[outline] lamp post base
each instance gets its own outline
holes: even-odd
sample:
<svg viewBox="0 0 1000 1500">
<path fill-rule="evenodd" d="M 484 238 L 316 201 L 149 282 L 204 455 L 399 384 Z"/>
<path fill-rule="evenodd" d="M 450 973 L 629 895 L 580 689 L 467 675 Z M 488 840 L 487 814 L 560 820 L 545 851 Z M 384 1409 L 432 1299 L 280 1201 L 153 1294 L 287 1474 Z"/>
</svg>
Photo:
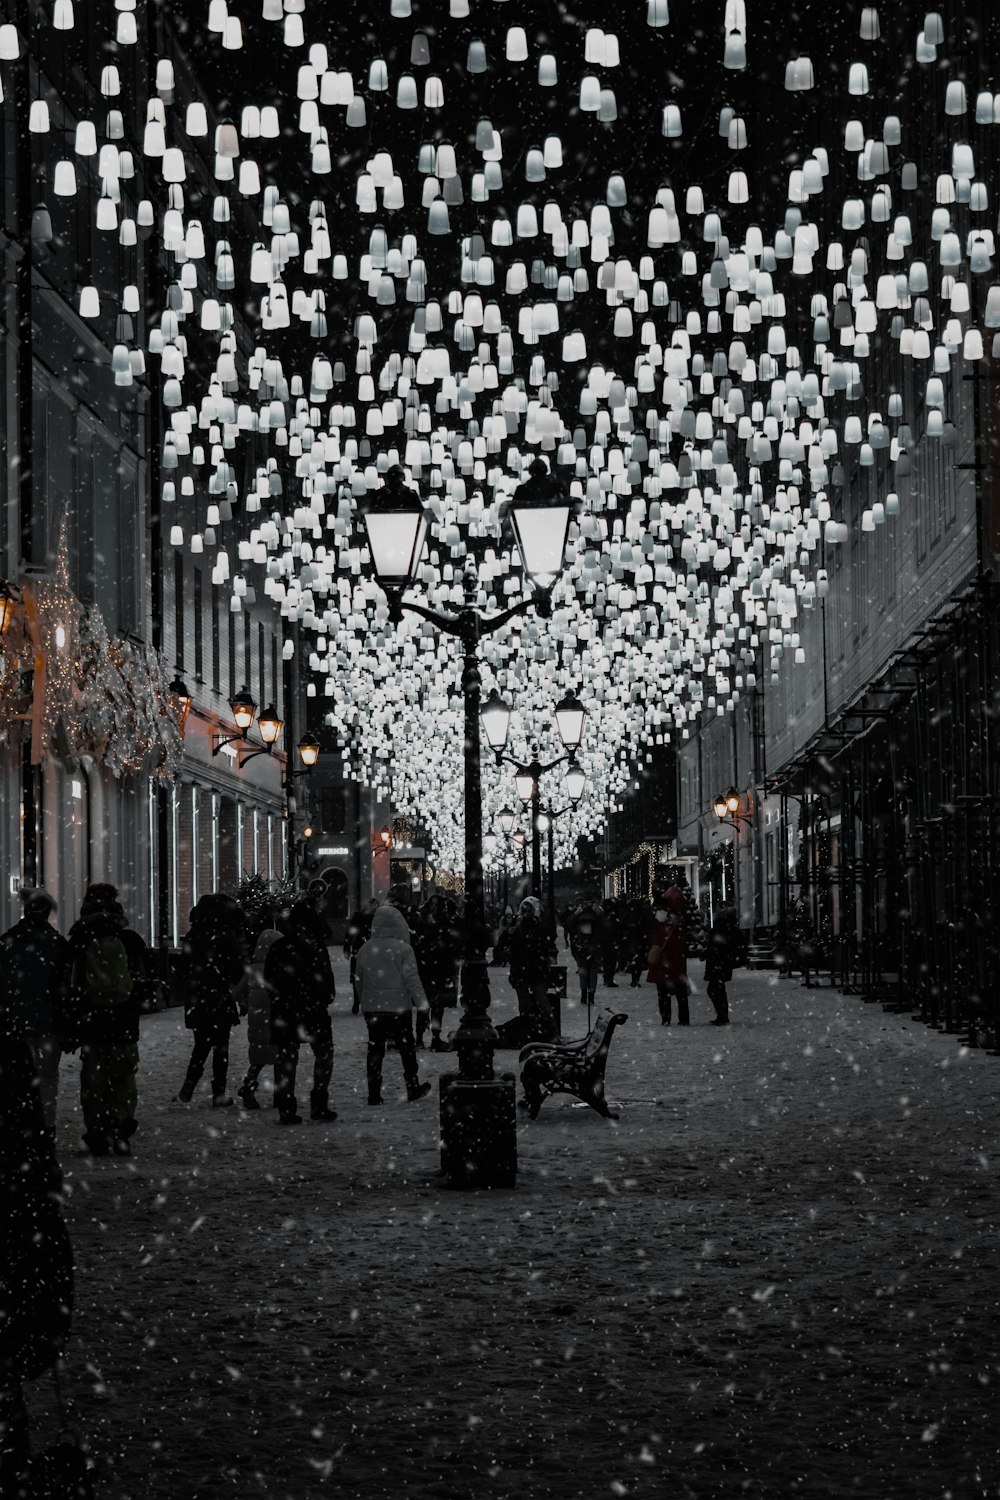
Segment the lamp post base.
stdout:
<svg viewBox="0 0 1000 1500">
<path fill-rule="evenodd" d="M 460 1077 L 465 1081 L 493 1080 L 493 1054 L 498 1038 L 489 1015 L 490 995 L 488 970 L 485 956 L 468 959 L 463 962 L 460 979 L 460 991 L 463 1015 L 453 1041 L 458 1060 Z"/>
<path fill-rule="evenodd" d="M 514 1188 L 517 1172 L 515 1083 L 511 1074 L 498 1078 L 471 1080 L 451 1074 L 442 1076 L 439 1085 L 442 1170 L 450 1186 L 461 1188 Z"/>
</svg>

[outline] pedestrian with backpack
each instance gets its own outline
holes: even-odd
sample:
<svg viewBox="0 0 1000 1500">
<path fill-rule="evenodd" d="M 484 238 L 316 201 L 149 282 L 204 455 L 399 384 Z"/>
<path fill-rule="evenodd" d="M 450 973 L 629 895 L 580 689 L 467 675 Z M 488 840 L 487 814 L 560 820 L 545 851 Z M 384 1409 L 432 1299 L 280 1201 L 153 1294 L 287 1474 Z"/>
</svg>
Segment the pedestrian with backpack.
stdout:
<svg viewBox="0 0 1000 1500">
<path fill-rule="evenodd" d="M 92 1155 L 131 1155 L 130 1141 L 138 1126 L 136 1121 L 140 985 L 123 936 L 125 924 L 114 885 L 90 886 L 68 939 L 72 952 L 68 1026 L 70 1044 L 79 1045 L 81 1053 L 80 1096 L 85 1125 L 84 1140 Z"/>
<path fill-rule="evenodd" d="M 220 892 L 203 895 L 190 913 L 190 925 L 182 946 L 185 987 L 185 1025 L 194 1033 L 194 1044 L 184 1081 L 176 1097 L 181 1102 L 190 1103 L 210 1053 L 212 1057 L 212 1107 L 228 1107 L 235 1101 L 227 1092 L 230 1032 L 240 1019 L 235 991 L 244 974 L 246 960 L 242 911 L 235 899 Z"/>
</svg>

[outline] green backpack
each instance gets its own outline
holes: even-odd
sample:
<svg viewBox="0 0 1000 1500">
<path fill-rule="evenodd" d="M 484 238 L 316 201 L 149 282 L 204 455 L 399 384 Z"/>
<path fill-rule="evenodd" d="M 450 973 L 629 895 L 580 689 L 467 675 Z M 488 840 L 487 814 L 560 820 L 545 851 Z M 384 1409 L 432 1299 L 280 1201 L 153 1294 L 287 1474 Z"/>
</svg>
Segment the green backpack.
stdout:
<svg viewBox="0 0 1000 1500">
<path fill-rule="evenodd" d="M 93 939 L 87 948 L 84 963 L 84 994 L 89 1004 L 100 1007 L 108 1007 L 118 1005 L 130 997 L 133 985 L 133 977 L 130 973 L 126 951 L 121 938 L 112 934 Z"/>
</svg>

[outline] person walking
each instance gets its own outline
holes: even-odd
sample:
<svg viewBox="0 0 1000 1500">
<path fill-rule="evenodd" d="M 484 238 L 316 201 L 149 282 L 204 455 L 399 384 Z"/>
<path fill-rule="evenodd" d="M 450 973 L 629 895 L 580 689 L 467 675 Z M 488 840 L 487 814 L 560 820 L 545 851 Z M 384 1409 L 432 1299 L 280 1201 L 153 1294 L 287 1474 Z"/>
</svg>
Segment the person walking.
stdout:
<svg viewBox="0 0 1000 1500">
<path fill-rule="evenodd" d="M 445 1009 L 455 1006 L 457 995 L 456 955 L 461 945 L 453 903 L 449 903 L 441 893 L 436 893 L 416 912 L 412 938 L 421 982 L 429 1003 L 430 1051 L 445 1052 L 453 1050 L 441 1036 Z M 416 1045 L 422 1048 L 424 1032 L 428 1025 L 428 1013 L 418 1011 Z"/>
<path fill-rule="evenodd" d="M 248 1071 L 238 1091 L 238 1096 L 247 1110 L 257 1110 L 260 1106 L 256 1094 L 261 1071 L 267 1066 L 276 1067 L 277 1051 L 271 1039 L 271 1012 L 272 990 L 263 974 L 268 954 L 281 935 L 278 925 L 278 909 L 269 905 L 261 912 L 261 923 L 250 963 L 236 989 L 235 996 L 240 1009 L 247 1017 L 248 1051 Z"/>
<path fill-rule="evenodd" d="M 271 1039 L 275 1049 L 275 1100 L 281 1125 L 301 1124 L 294 1091 L 301 1041 L 309 1042 L 314 1058 L 313 1083 L 310 1098 L 310 1116 L 313 1121 L 332 1122 L 338 1114 L 328 1103 L 333 1064 L 333 1037 L 328 1008 L 334 999 L 335 987 L 327 950 L 316 929 L 315 916 L 306 902 L 298 902 L 279 918 L 280 938 L 269 948 L 264 965 L 264 978 L 271 992 Z"/>
<path fill-rule="evenodd" d="M 383 1103 L 381 1090 L 383 1064 L 387 1042 L 394 1043 L 400 1054 L 408 1100 L 414 1103 L 430 1091 L 430 1083 L 420 1081 L 411 1017 L 412 1008 L 429 1012 L 429 1004 L 421 983 L 408 925 L 401 911 L 391 904 L 378 908 L 373 917 L 371 937 L 358 954 L 357 973 L 358 992 L 368 1031 L 367 1067 L 368 1105 L 377 1106 Z"/>
<path fill-rule="evenodd" d="M 517 996 L 519 1015 L 523 1023 L 517 1034 L 523 1036 L 522 1045 L 533 1040 L 546 1041 L 554 1039 L 556 1034 L 555 1021 L 548 989 L 549 969 L 554 957 L 554 945 L 541 919 L 541 901 L 534 897 L 526 897 L 521 903 L 511 937 L 510 982 Z"/>
<path fill-rule="evenodd" d="M 707 992 L 715 1011 L 715 1018 L 711 1024 L 718 1026 L 728 1025 L 730 1020 L 727 987 L 738 959 L 739 939 L 739 915 L 735 908 L 726 906 L 716 912 L 709 934 L 704 974 Z"/>
<path fill-rule="evenodd" d="M 23 917 L 0 938 L 0 1022 L 4 1036 L 25 1041 L 34 1059 L 46 1128 L 55 1129 L 59 1073 L 72 953 L 67 940 L 58 933 L 50 921 L 57 905 L 52 897 L 43 889 L 26 889 L 21 892 Z"/>
<path fill-rule="evenodd" d="M 68 935 L 72 958 L 66 1026 L 70 1042 L 81 1047 L 80 1097 L 85 1126 L 84 1141 L 93 1155 L 131 1155 L 130 1141 L 136 1130 L 138 1049 L 141 1002 L 148 971 L 138 949 L 146 950 L 138 934 L 127 935 L 127 925 L 114 885 L 93 884 L 84 896 L 80 916 Z"/>
<path fill-rule="evenodd" d="M 506 964 L 509 959 L 510 936 L 515 920 L 514 913 L 510 904 L 506 905 L 498 923 L 496 939 L 493 951 L 493 964 L 500 966 Z"/>
<path fill-rule="evenodd" d="M 55 1156 L 54 1132 L 46 1125 L 41 1102 L 36 1057 L 26 1038 L 6 1030 L 8 1011 L 0 1008 L 0 1496 L 27 1497 L 58 1493 L 43 1482 L 41 1454 L 32 1462 L 28 1413 L 23 1396 L 23 1383 L 34 1380 L 60 1360 L 71 1328 L 74 1298 L 73 1254 L 61 1207 L 62 1174 Z M 61 1496 L 78 1493 L 68 1474 L 58 1492 Z"/>
<path fill-rule="evenodd" d="M 190 1103 L 210 1053 L 212 1057 L 212 1107 L 230 1107 L 234 1100 L 227 1092 L 230 1033 L 241 1017 L 234 992 L 243 975 L 246 960 L 241 909 L 235 899 L 219 892 L 203 895 L 190 913 L 190 926 L 182 945 L 185 986 L 185 1025 L 194 1033 L 194 1044 L 184 1081 L 176 1097 L 181 1102 Z"/>
<path fill-rule="evenodd" d="M 357 956 L 360 949 L 370 936 L 372 918 L 379 904 L 377 899 L 372 898 L 365 907 L 354 912 L 348 920 L 346 928 L 344 944 L 344 956 L 349 959 L 350 969 L 349 973 L 352 995 L 352 1014 L 359 1014 L 360 1006 L 355 985 Z"/>
<path fill-rule="evenodd" d="M 581 989 L 580 1004 L 593 1004 L 600 975 L 602 958 L 601 915 L 591 901 L 584 901 L 574 910 L 567 923 L 570 951 L 576 965 Z"/>
<path fill-rule="evenodd" d="M 671 999 L 676 996 L 678 1025 L 686 1026 L 690 1025 L 689 1006 L 689 982 L 687 978 L 684 924 L 685 902 L 683 894 L 677 887 L 669 887 L 655 911 L 652 943 L 647 956 L 648 967 L 647 980 L 656 986 L 661 1025 L 671 1025 Z"/>
<path fill-rule="evenodd" d="M 599 909 L 601 918 L 599 933 L 601 952 L 601 966 L 603 973 L 603 981 L 606 987 L 617 987 L 615 976 L 618 968 L 619 958 L 619 938 L 616 905 L 610 899 Z"/>
</svg>

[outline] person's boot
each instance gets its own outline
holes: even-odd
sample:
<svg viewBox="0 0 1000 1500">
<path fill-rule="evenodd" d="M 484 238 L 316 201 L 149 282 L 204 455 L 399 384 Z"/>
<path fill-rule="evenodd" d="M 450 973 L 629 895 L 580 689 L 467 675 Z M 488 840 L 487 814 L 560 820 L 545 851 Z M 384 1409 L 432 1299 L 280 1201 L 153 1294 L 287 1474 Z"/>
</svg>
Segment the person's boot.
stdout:
<svg viewBox="0 0 1000 1500">
<path fill-rule="evenodd" d="M 256 1097 L 257 1073 L 249 1072 L 237 1092 L 244 1107 L 248 1110 L 257 1110 L 261 1107 Z"/>
<path fill-rule="evenodd" d="M 329 1107 L 328 1100 L 328 1092 L 326 1088 L 314 1089 L 310 1093 L 310 1116 L 312 1120 L 327 1122 L 336 1120 L 337 1112 Z"/>
<path fill-rule="evenodd" d="M 431 1088 L 430 1082 L 426 1081 L 422 1083 L 416 1082 L 407 1085 L 407 1098 L 408 1102 L 415 1102 L 424 1097 L 430 1092 Z"/>
<path fill-rule="evenodd" d="M 106 1156 L 110 1153 L 111 1142 L 108 1136 L 94 1130 L 90 1130 L 84 1133 L 83 1139 L 91 1156 Z"/>
<path fill-rule="evenodd" d="M 433 1033 L 430 1048 L 431 1051 L 437 1053 L 450 1052 L 454 1049 L 450 1043 L 442 1039 L 440 1033 Z"/>
<path fill-rule="evenodd" d="M 196 1087 L 201 1075 L 200 1072 L 193 1072 L 189 1070 L 183 1083 L 177 1093 L 176 1098 L 179 1102 L 187 1103 L 191 1102 Z"/>
<path fill-rule="evenodd" d="M 593 1006 L 596 1002 L 596 991 L 590 991 L 588 995 L 588 1001 L 589 1005 Z"/>
<path fill-rule="evenodd" d="M 302 1123 L 302 1118 L 297 1111 L 297 1101 L 293 1095 L 284 1094 L 279 1097 L 277 1104 L 280 1125 L 296 1125 Z"/>
</svg>

